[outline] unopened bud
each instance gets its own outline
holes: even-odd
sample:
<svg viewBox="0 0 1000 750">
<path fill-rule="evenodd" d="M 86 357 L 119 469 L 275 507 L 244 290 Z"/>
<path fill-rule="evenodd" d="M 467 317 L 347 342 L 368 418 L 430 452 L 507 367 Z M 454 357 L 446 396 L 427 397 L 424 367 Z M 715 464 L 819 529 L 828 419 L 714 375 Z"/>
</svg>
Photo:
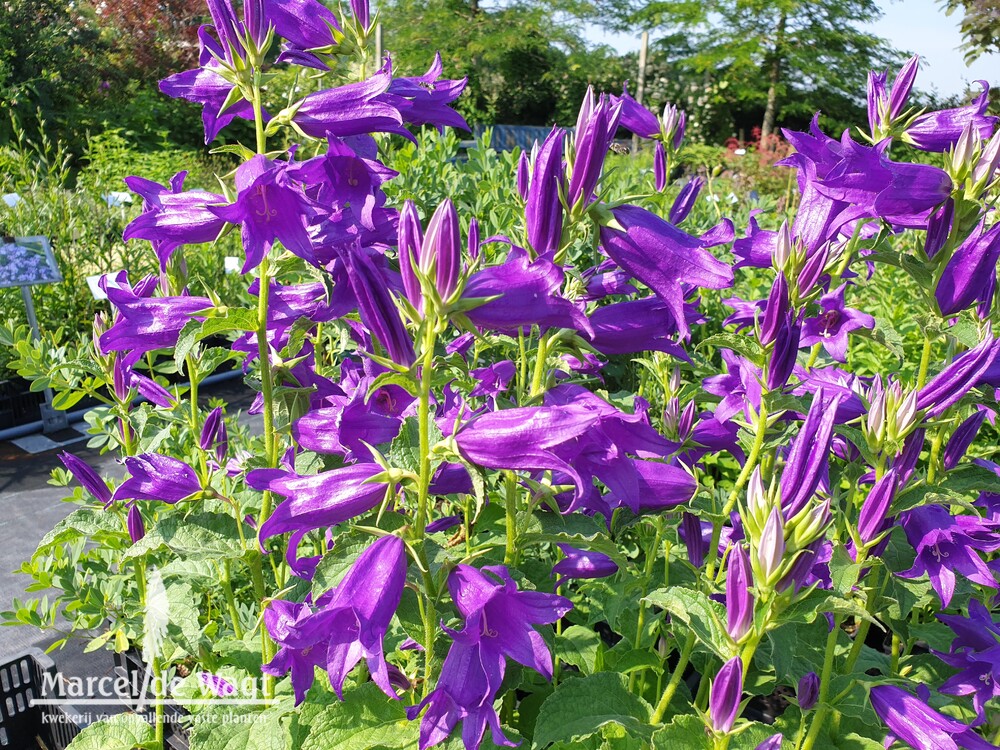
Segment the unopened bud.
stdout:
<svg viewBox="0 0 1000 750">
<path fill-rule="evenodd" d="M 792 258 L 793 245 L 790 230 L 786 219 L 782 224 L 777 233 L 776 244 L 774 254 L 774 264 L 778 270 L 783 271 L 785 270 Z"/>
<path fill-rule="evenodd" d="M 775 505 L 761 533 L 757 548 L 757 560 L 761 575 L 766 582 L 773 582 L 779 570 L 785 552 L 784 527 L 780 506 Z"/>
</svg>

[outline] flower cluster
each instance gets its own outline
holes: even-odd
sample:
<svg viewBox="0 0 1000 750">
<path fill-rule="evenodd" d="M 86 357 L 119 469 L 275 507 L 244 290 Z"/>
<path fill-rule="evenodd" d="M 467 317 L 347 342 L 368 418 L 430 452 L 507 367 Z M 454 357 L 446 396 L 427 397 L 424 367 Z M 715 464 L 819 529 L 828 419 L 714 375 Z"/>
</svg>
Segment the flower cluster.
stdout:
<svg viewBox="0 0 1000 750">
<path fill-rule="evenodd" d="M 444 79 L 439 57 L 424 77 L 395 77 L 391 59 L 371 61 L 368 43 L 375 21 L 362 1 L 338 17 L 316 0 L 245 2 L 241 18 L 227 0 L 212 0 L 212 24 L 202 28 L 200 66 L 164 80 L 163 92 L 202 104 L 207 141 L 240 117 L 255 125 L 256 148 L 229 146 L 242 160 L 220 193 L 183 189 L 183 171 L 167 187 L 133 176 L 127 185 L 144 200 L 125 237 L 150 241 L 163 273 L 132 285 L 125 274 L 103 280 L 115 317 L 96 322 L 95 366 L 112 386 L 115 428 L 127 476 L 114 490 L 72 455 L 64 463 L 108 512 L 123 515 L 129 560 L 182 553 L 186 523 L 205 544 L 237 547 L 222 567 L 227 629 L 245 652 L 246 632 L 232 585 L 232 569 L 245 569 L 244 595 L 255 607 L 266 699 L 275 699 L 274 678 L 288 677 L 300 732 L 333 733 L 316 715 L 389 715 L 351 702 L 369 680 L 389 699 L 401 699 L 421 750 L 445 742 L 460 724 L 465 747 L 518 744 L 515 735 L 574 742 L 613 722 L 639 743 L 662 731 L 664 748 L 698 715 L 716 749 L 758 726 L 744 709 L 746 692 L 796 686 L 795 706 L 757 747 L 822 747 L 833 715 L 864 709 L 914 748 L 989 747 L 979 728 L 996 726 L 998 624 L 992 610 L 999 574 L 998 467 L 964 459 L 995 413 L 980 395 L 1000 386 L 1000 341 L 993 334 L 999 231 L 992 203 L 999 181 L 1000 136 L 982 98 L 965 108 L 914 115 L 906 110 L 916 59 L 887 87 L 885 74 L 869 78 L 869 145 L 824 133 L 817 116 L 807 132 L 785 132 L 794 152 L 779 164 L 797 178 L 797 211 L 788 221 L 754 212 L 740 228 L 727 218 L 688 232 L 703 182 L 689 180 L 668 211 L 655 210 L 684 137 L 685 116 L 672 107 L 655 116 L 630 97 L 586 93 L 573 133 L 557 127 L 519 162 L 517 225 L 488 238 L 457 203 L 391 205 L 384 187 L 398 175 L 381 161 L 389 134 L 413 139 L 409 126 L 464 127 L 453 105 L 464 82 Z M 920 365 L 878 373 L 856 361 L 864 343 L 892 341 L 881 320 L 866 312 L 865 283 L 887 267 L 897 268 L 926 310 Z M 239 232 L 249 305 L 236 309 L 192 292 L 183 270 L 184 247 Z M 204 414 L 196 396 L 199 379 L 230 355 L 241 357 L 264 434 L 241 453 L 220 409 Z M 619 127 L 655 142 L 655 192 L 622 203 L 608 187 L 606 161 Z M 284 101 L 267 90 L 269 65 L 306 65 L 323 85 L 346 70 L 339 84 Z M 164 350 L 191 376 L 190 410 L 179 417 L 174 394 L 137 370 Z M 627 671 L 592 721 L 554 727 L 600 672 Z M 969 724 L 945 716 L 900 686 L 917 668 L 934 677 L 939 696 L 968 697 Z M 933 671 L 915 653 L 926 622 L 921 606 L 957 637 Z M 616 367 L 636 356 L 645 370 L 638 393 L 614 392 Z M 908 147 L 948 153 L 946 169 L 898 156 Z M 172 416 L 161 432 L 132 400 L 138 393 Z M 678 717 L 679 689 L 691 664 L 702 685 Z M 870 648 L 871 624 L 891 630 L 888 656 Z M 790 658 L 778 652 L 819 638 L 819 657 Z M 218 356 L 205 341 L 222 331 L 236 339 Z M 903 251 L 892 244 L 899 235 L 920 240 Z M 159 448 L 183 435 L 175 457 Z M 335 699 L 315 676 L 325 669 Z"/>
</svg>

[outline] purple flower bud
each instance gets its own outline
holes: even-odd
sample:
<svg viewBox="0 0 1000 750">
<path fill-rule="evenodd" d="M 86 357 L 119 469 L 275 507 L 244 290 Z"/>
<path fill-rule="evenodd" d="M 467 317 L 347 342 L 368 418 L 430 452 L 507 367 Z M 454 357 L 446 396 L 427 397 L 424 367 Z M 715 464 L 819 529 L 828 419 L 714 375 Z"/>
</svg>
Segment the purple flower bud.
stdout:
<svg viewBox="0 0 1000 750">
<path fill-rule="evenodd" d="M 470 258 L 474 260 L 479 257 L 480 243 L 480 234 L 478 222 L 474 217 L 470 221 L 467 239 L 467 251 Z"/>
<path fill-rule="evenodd" d="M 787 382 L 794 368 L 798 352 L 801 330 L 791 311 L 789 311 L 782 323 L 775 338 L 775 346 L 767 368 L 766 383 L 768 390 L 777 390 L 783 388 Z"/>
<path fill-rule="evenodd" d="M 694 401 L 689 401 L 681 412 L 677 429 L 678 439 L 683 442 L 690 436 L 693 428 L 696 412 L 696 405 Z"/>
<path fill-rule="evenodd" d="M 756 746 L 755 750 L 781 750 L 784 738 L 782 734 L 778 733 L 764 740 Z"/>
<path fill-rule="evenodd" d="M 420 284 L 414 269 L 420 264 L 423 239 L 421 226 L 415 203 L 411 200 L 406 200 L 399 215 L 398 234 L 398 249 L 400 272 L 407 300 L 419 310 L 422 310 L 422 297 Z"/>
<path fill-rule="evenodd" d="M 129 508 L 127 515 L 126 524 L 129 535 L 133 544 L 141 540 L 145 535 L 145 528 L 141 512 L 134 502 Z"/>
<path fill-rule="evenodd" d="M 685 134 L 686 128 L 686 112 L 682 111 L 679 113 L 677 125 L 672 138 L 672 146 L 675 151 L 679 150 Z"/>
<path fill-rule="evenodd" d="M 899 485 L 899 475 L 895 467 L 875 483 L 862 505 L 858 522 L 858 533 L 860 541 L 866 545 L 873 541 L 884 529 L 887 515 Z"/>
<path fill-rule="evenodd" d="M 725 663 L 718 673 L 711 686 L 709 705 L 709 717 L 713 730 L 718 733 L 726 734 L 731 731 L 739 712 L 743 688 L 743 670 L 742 659 L 738 656 Z"/>
<path fill-rule="evenodd" d="M 784 523 L 780 506 L 776 505 L 772 510 L 762 531 L 757 550 L 757 560 L 762 577 L 767 581 L 773 578 L 780 566 L 785 553 L 784 530 Z"/>
<path fill-rule="evenodd" d="M 670 210 L 668 217 L 668 221 L 672 224 L 677 225 L 684 221 L 687 217 L 695 204 L 702 188 L 704 184 L 704 179 L 700 177 L 692 177 L 684 186 L 679 193 Z"/>
<path fill-rule="evenodd" d="M 786 218 L 783 222 L 777 233 L 773 255 L 774 265 L 777 269 L 783 271 L 791 260 L 793 252 L 793 243 L 789 226 Z"/>
<path fill-rule="evenodd" d="M 772 286 L 766 305 L 764 318 L 761 325 L 760 342 L 766 346 L 774 342 L 778 335 L 781 324 L 785 321 L 788 316 L 790 302 L 787 282 L 783 272 L 779 271 Z"/>
<path fill-rule="evenodd" d="M 360 26 L 364 29 L 368 29 L 370 22 L 370 9 L 368 0 L 350 0 L 350 5 L 352 13 L 357 20 Z"/>
<path fill-rule="evenodd" d="M 530 166 L 528 154 L 527 152 L 522 151 L 518 162 L 516 186 L 519 194 L 524 201 L 527 201 L 529 186 L 529 178 Z"/>
<path fill-rule="evenodd" d="M 976 81 L 983 87 L 982 93 L 969 105 L 963 107 L 925 113 L 915 118 L 904 134 L 904 139 L 917 148 L 926 151 L 945 152 L 954 146 L 967 126 L 972 126 L 980 139 L 985 139 L 991 136 L 999 118 L 985 114 L 989 103 L 989 85 L 985 80 Z"/>
<path fill-rule="evenodd" d="M 881 72 L 869 71 L 867 82 L 867 112 L 870 131 L 873 135 L 882 130 L 884 125 L 883 118 L 884 108 L 887 98 L 886 85 L 887 75 L 885 71 Z"/>
<path fill-rule="evenodd" d="M 987 185 L 991 182 L 994 175 L 1000 165 L 1000 131 L 998 131 L 987 143 L 983 149 L 978 161 L 972 172 L 971 178 L 974 185 L 981 183 Z"/>
<path fill-rule="evenodd" d="M 943 453 L 943 465 L 946 471 L 954 469 L 965 454 L 968 448 L 975 439 L 980 428 L 987 415 L 987 411 L 983 409 L 977 411 L 963 422 L 953 433 L 946 446 Z"/>
<path fill-rule="evenodd" d="M 929 259 L 933 259 L 945 244 L 952 228 L 955 208 L 954 201 L 950 196 L 942 206 L 935 211 L 931 216 L 928 223 L 924 249 L 925 253 Z"/>
<path fill-rule="evenodd" d="M 534 168 L 531 180 L 527 190 L 525 217 L 529 244 L 539 255 L 548 255 L 557 252 L 561 241 L 563 222 L 563 207 L 560 198 L 560 187 L 564 180 L 563 152 L 565 136 L 565 131 L 554 127 L 539 150 L 534 162 Z"/>
<path fill-rule="evenodd" d="M 573 207 L 580 203 L 589 204 L 596 188 L 604 163 L 605 157 L 614 138 L 621 112 L 621 103 L 613 106 L 607 96 L 602 95 L 588 118 L 579 126 L 575 134 L 574 158 L 567 196 L 568 206 Z"/>
<path fill-rule="evenodd" d="M 893 467 L 898 472 L 900 479 L 900 485 L 905 484 L 912 474 L 915 468 L 924 443 L 925 433 L 925 429 L 917 429 L 906 438 L 902 453 L 893 461 Z"/>
<path fill-rule="evenodd" d="M 903 112 L 906 107 L 918 70 L 919 56 L 913 55 L 903 66 L 897 74 L 893 82 L 889 96 L 889 119 L 895 121 Z"/>
<path fill-rule="evenodd" d="M 604 554 L 596 551 L 579 549 L 566 544 L 558 544 L 565 557 L 553 566 L 553 574 L 561 576 L 556 585 L 560 585 L 566 578 L 591 579 L 607 577 L 612 575 L 618 570 L 618 566 L 611 558 Z"/>
<path fill-rule="evenodd" d="M 654 155 L 654 185 L 657 192 L 661 192 L 665 189 L 667 182 L 667 164 L 665 148 L 662 142 L 658 141 L 655 146 Z"/>
<path fill-rule="evenodd" d="M 1000 258 L 1000 222 L 983 232 L 983 223 L 955 250 L 941 275 L 935 294 L 940 309 L 943 315 L 952 315 L 974 304 L 983 294 L 985 287 L 995 279 L 997 263 Z"/>
<path fill-rule="evenodd" d="M 442 300 L 447 300 L 456 291 L 461 260 L 461 240 L 458 216 L 454 205 L 450 199 L 446 199 L 438 207 L 429 222 L 422 246 L 419 266 L 424 274 L 429 275 L 434 272 L 436 276 L 436 289 Z"/>
<path fill-rule="evenodd" d="M 112 501 L 111 491 L 107 484 L 94 470 L 91 466 L 76 456 L 67 452 L 62 452 L 59 457 L 61 461 L 79 483 L 96 499 L 106 507 L 110 505 Z"/>
<path fill-rule="evenodd" d="M 731 550 L 728 562 L 726 585 L 727 631 L 734 641 L 739 642 L 749 633 L 753 624 L 754 610 L 754 599 L 750 591 L 751 573 L 749 558 L 742 544 L 737 544 Z"/>
<path fill-rule="evenodd" d="M 448 515 L 440 518 L 428 524 L 425 530 L 429 533 L 434 533 L 448 530 L 462 523 L 462 516 L 454 515 Z"/>
<path fill-rule="evenodd" d="M 708 544 L 704 533 L 706 524 L 693 514 L 684 511 L 678 531 L 679 536 L 686 548 L 689 561 L 696 568 L 700 568 L 704 562 L 708 549 Z"/>
<path fill-rule="evenodd" d="M 202 672 L 198 674 L 201 684 L 217 697 L 223 697 L 232 695 L 236 690 L 234 685 L 226 679 L 210 673 Z"/>
<path fill-rule="evenodd" d="M 217 407 L 206 418 L 200 438 L 200 446 L 202 450 L 209 451 L 214 446 L 217 460 L 222 463 L 228 450 L 228 433 L 221 407 Z"/>
<path fill-rule="evenodd" d="M 800 707 L 802 711 L 808 711 L 815 705 L 818 699 L 820 682 L 818 675 L 814 672 L 810 672 L 802 677 L 799 682 L 796 696 Z"/>
<path fill-rule="evenodd" d="M 829 245 L 826 244 L 808 258 L 798 274 L 797 282 L 800 296 L 806 296 L 813 288 L 824 272 L 829 255 Z"/>
</svg>

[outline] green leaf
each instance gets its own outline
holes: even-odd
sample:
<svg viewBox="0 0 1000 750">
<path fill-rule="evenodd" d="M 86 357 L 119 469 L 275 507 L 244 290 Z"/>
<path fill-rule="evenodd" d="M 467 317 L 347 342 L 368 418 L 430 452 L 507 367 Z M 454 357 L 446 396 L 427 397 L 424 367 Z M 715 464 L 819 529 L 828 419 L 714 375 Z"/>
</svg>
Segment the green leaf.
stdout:
<svg viewBox="0 0 1000 750">
<path fill-rule="evenodd" d="M 282 724 L 281 719 L 286 712 L 285 708 L 265 710 L 252 715 L 246 706 L 238 707 L 239 720 L 233 720 L 237 713 L 232 707 L 222 707 L 201 713 L 194 724 L 190 737 L 191 746 L 203 750 L 284 750 L 290 746 L 290 737 L 287 727 Z"/>
<path fill-rule="evenodd" d="M 656 590 L 645 597 L 644 601 L 652 605 L 660 607 L 692 629 L 702 644 L 706 646 L 722 659 L 727 660 L 736 655 L 738 650 L 725 628 L 725 612 L 722 605 L 709 599 L 705 594 L 691 589 L 675 587 Z"/>
<path fill-rule="evenodd" d="M 156 746 L 154 729 L 143 718 L 135 714 L 119 714 L 90 725 L 82 730 L 68 746 L 67 750 L 132 750 L 137 747 L 152 748 Z"/>
<path fill-rule="evenodd" d="M 180 332 L 177 343 L 174 349 L 174 361 L 178 372 L 182 371 L 186 357 L 194 348 L 199 338 L 199 334 L 202 328 L 202 322 L 197 320 L 190 320 L 183 327 Z"/>
<path fill-rule="evenodd" d="M 416 417 L 407 417 L 404 421 L 398 434 L 390 444 L 387 456 L 391 466 L 418 474 L 420 473 L 420 456 L 419 423 Z M 443 435 L 432 420 L 429 425 L 429 445 L 433 446 L 443 439 Z"/>
<path fill-rule="evenodd" d="M 600 637 L 592 628 L 572 625 L 561 634 L 556 636 L 555 645 L 555 654 L 557 658 L 580 669 L 583 674 L 591 674 L 595 672 L 601 641 Z"/>
<path fill-rule="evenodd" d="M 242 557 L 244 550 L 233 518 L 220 514 L 204 512 L 193 514 L 183 518 L 173 515 L 162 517 L 144 539 L 127 551 L 126 558 L 134 558 L 163 544 L 180 557 L 190 560 L 211 560 L 234 559 Z M 243 531 L 249 539 L 254 537 L 253 531 L 247 528 Z"/>
<path fill-rule="evenodd" d="M 649 724 L 650 707 L 646 702 L 628 691 L 625 676 L 616 673 L 601 672 L 581 679 L 570 679 L 560 684 L 542 705 L 535 728 L 532 748 L 543 748 L 550 743 L 562 740 L 578 740 L 591 736 L 609 724 L 616 724 L 624 728 L 630 735 L 648 740 L 653 732 Z"/>
<path fill-rule="evenodd" d="M 299 746 L 300 750 L 370 750 L 375 747 L 390 750 L 403 750 L 417 747 L 419 722 L 408 722 L 402 702 L 388 699 L 374 683 L 366 683 L 355 690 L 346 692 L 344 702 L 335 701 L 324 707 L 319 714 L 309 722 L 308 734 Z"/>
<path fill-rule="evenodd" d="M 853 588 L 857 582 L 862 566 L 852 560 L 844 545 L 838 543 L 834 546 L 829 566 L 834 591 L 842 595 L 847 595 Z"/>
<path fill-rule="evenodd" d="M 704 723 L 698 716 L 690 714 L 683 714 L 674 717 L 671 723 L 657 730 L 652 736 L 651 745 L 654 750 L 709 750 L 712 746 L 712 742 L 706 732 Z M 743 747 L 742 743 L 737 746 Z"/>
<path fill-rule="evenodd" d="M 189 583 L 180 582 L 170 582 L 165 587 L 167 600 L 166 605 L 168 618 L 167 633 L 173 641 L 177 643 L 190 654 L 195 655 L 199 654 L 199 646 L 202 636 L 202 628 L 199 621 L 199 612 L 196 602 L 196 598 Z M 200 604 L 200 596 L 197 600 Z"/>
<path fill-rule="evenodd" d="M 230 331 L 238 331 L 251 332 L 256 331 L 258 326 L 257 311 L 252 309 L 228 308 L 223 316 L 208 318 L 202 323 L 198 338 L 203 339 L 215 334 Z"/>
<path fill-rule="evenodd" d="M 766 355 L 764 349 L 750 337 L 732 333 L 717 333 L 701 341 L 697 348 L 711 347 L 729 349 L 746 358 L 759 367 L 764 365 Z"/>
<path fill-rule="evenodd" d="M 125 533 L 120 521 L 113 512 L 97 508 L 85 507 L 77 510 L 57 523 L 53 529 L 47 533 L 39 543 L 32 559 L 55 545 L 79 539 L 86 538 L 98 543 L 114 537 L 124 539 Z"/>
</svg>

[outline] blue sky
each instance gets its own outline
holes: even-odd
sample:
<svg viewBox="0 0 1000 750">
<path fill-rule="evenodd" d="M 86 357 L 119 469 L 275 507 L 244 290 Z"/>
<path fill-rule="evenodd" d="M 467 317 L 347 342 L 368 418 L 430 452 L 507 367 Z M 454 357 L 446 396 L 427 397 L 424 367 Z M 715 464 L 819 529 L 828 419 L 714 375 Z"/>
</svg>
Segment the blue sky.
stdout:
<svg viewBox="0 0 1000 750">
<path fill-rule="evenodd" d="M 962 41 L 959 31 L 960 18 L 957 13 L 947 17 L 936 0 L 900 0 L 882 3 L 884 18 L 869 26 L 874 32 L 890 41 L 895 47 L 921 55 L 922 61 L 917 86 L 926 91 L 936 90 L 941 96 L 963 93 L 967 84 L 980 78 L 1000 86 L 1000 55 L 983 56 L 970 67 L 966 66 L 958 48 Z M 608 44 L 621 51 L 637 50 L 639 45 L 639 35 L 609 34 L 592 27 L 587 33 L 588 39 Z"/>
</svg>

